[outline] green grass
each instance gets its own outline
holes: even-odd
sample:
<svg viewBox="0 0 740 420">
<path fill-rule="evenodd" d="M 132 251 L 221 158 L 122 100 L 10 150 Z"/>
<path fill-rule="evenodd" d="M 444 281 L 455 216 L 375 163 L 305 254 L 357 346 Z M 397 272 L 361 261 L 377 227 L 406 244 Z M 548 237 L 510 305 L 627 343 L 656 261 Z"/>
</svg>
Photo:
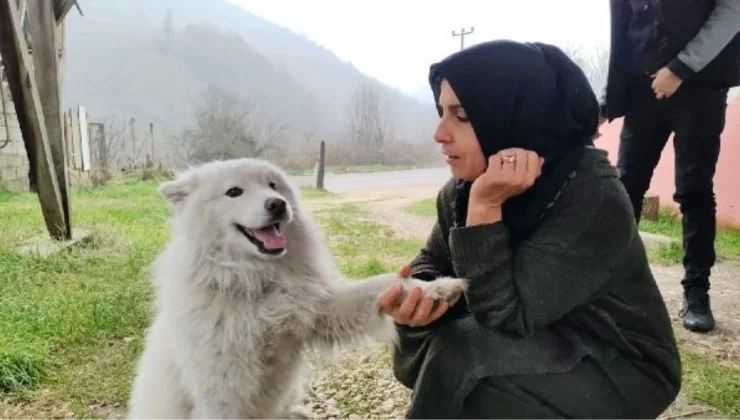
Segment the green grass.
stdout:
<svg viewBox="0 0 740 420">
<path fill-rule="evenodd" d="M 640 229 L 646 232 L 655 233 L 665 235 L 680 241 L 676 249 L 666 251 L 670 254 L 678 251 L 678 255 L 682 254 L 681 244 L 681 234 L 682 230 L 680 217 L 668 211 L 661 211 L 657 221 L 642 220 L 640 224 Z M 715 242 L 718 259 L 740 259 L 740 230 L 720 227 L 717 231 L 716 242 Z M 677 261 L 680 262 L 680 255 Z"/>
<path fill-rule="evenodd" d="M 663 243 L 646 246 L 650 262 L 665 265 L 673 265 L 682 263 L 683 253 L 683 249 L 680 242 L 673 242 L 669 243 Z"/>
<path fill-rule="evenodd" d="M 402 239 L 395 236 L 391 228 L 379 225 L 371 221 L 364 219 L 364 213 L 359 206 L 352 204 L 342 204 L 331 208 L 317 211 L 316 216 L 324 231 L 330 248 L 333 254 L 337 256 L 340 269 L 349 277 L 359 278 L 390 271 L 396 272 L 400 265 L 408 263 L 415 255 L 423 245 L 422 240 Z"/>
<path fill-rule="evenodd" d="M 330 197 L 334 195 L 334 194 L 324 189 L 310 188 L 306 187 L 301 190 L 301 195 L 302 199 L 307 200 L 322 198 Z"/>
<path fill-rule="evenodd" d="M 11 249 L 30 236 L 45 232 L 37 198 L 31 194 L 0 193 L 0 291 L 0 416 L 4 418 L 34 417 L 41 418 L 72 416 L 79 418 L 108 417 L 112 411 L 125 408 L 136 359 L 141 351 L 143 331 L 149 323 L 151 292 L 146 271 L 156 253 L 166 241 L 168 208 L 156 192 L 156 181 L 138 182 L 128 180 L 114 183 L 102 189 L 75 192 L 72 198 L 74 226 L 94 229 L 94 239 L 86 246 L 44 258 L 18 255 Z M 317 210 L 316 215 L 325 232 L 328 243 L 344 274 L 356 278 L 395 270 L 413 257 L 422 245 L 422 241 L 397 238 L 389 228 L 377 225 L 366 217 L 362 208 L 355 205 L 343 204 Z M 714 406 L 728 417 L 740 416 L 740 369 L 719 364 L 713 359 L 695 354 L 684 348 L 685 389 L 690 397 Z M 303 195 L 308 201 L 329 196 L 325 191 L 303 190 Z"/>
<path fill-rule="evenodd" d="M 688 396 L 693 400 L 702 402 L 717 409 L 725 418 L 740 418 L 740 368 L 719 363 L 713 358 L 697 354 L 682 348 L 683 374 L 683 388 Z"/>
<path fill-rule="evenodd" d="M 429 217 L 436 217 L 437 213 L 436 208 L 436 199 L 432 198 L 420 200 L 410 204 L 405 207 L 405 211 L 418 216 Z"/>
<path fill-rule="evenodd" d="M 167 209 L 155 190 L 156 183 L 124 182 L 99 190 L 73 192 L 73 225 L 94 229 L 93 238 L 88 245 L 47 257 L 17 255 L 12 248 L 31 236 L 46 232 L 37 198 L 31 194 L 0 194 L 3 215 L 0 222 L 0 309 L 0 392 L 8 392 L 10 401 L 31 403 L 35 407 L 32 416 L 56 417 L 71 409 L 77 416 L 90 416 L 87 406 L 99 400 L 125 405 L 134 355 L 139 351 L 142 330 L 149 320 L 150 289 L 144 270 L 167 237 Z M 19 416 L 24 414 L 10 412 L 0 403 L 2 414 Z"/>
</svg>

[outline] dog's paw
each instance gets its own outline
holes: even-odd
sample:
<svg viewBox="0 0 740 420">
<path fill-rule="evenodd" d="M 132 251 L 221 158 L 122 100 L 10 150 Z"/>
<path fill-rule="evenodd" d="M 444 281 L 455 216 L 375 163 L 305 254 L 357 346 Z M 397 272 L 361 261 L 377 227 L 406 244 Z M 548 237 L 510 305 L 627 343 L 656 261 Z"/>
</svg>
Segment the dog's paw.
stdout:
<svg viewBox="0 0 740 420">
<path fill-rule="evenodd" d="M 425 295 L 428 295 L 437 300 L 445 301 L 451 306 L 455 304 L 467 289 L 468 283 L 466 279 L 459 278 L 443 277 L 427 283 L 426 287 L 422 289 Z"/>
<path fill-rule="evenodd" d="M 466 290 L 468 284 L 467 279 L 447 277 L 443 277 L 430 281 L 423 281 L 415 279 L 406 282 L 407 293 L 414 287 L 419 287 L 425 296 L 429 296 L 436 300 L 447 302 L 451 306 L 455 304 Z"/>
</svg>

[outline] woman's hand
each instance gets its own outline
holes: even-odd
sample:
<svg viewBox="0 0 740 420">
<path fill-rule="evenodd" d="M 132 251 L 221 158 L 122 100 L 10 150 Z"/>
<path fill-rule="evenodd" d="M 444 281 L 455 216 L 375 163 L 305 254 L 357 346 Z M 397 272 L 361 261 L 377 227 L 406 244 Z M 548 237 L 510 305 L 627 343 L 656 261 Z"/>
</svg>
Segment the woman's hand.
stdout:
<svg viewBox="0 0 740 420">
<path fill-rule="evenodd" d="M 385 313 L 392 317 L 396 323 L 413 327 L 425 326 L 436 320 L 444 314 L 448 308 L 448 304 L 443 301 L 439 302 L 436 306 L 434 300 L 428 296 L 422 296 L 422 292 L 420 288 L 414 288 L 402 302 L 403 288 L 400 283 L 392 286 L 383 293 L 379 300 L 379 305 L 380 311 Z M 398 271 L 399 276 L 407 279 L 410 275 L 411 271 L 409 266 L 404 265 Z"/>
<path fill-rule="evenodd" d="M 500 221 L 502 217 L 501 208 L 505 201 L 511 197 L 522 193 L 531 187 L 540 175 L 544 161 L 537 153 L 517 148 L 503 150 L 490 157 L 487 170 L 474 181 L 471 187 L 468 210 L 467 225 L 475 225 Z"/>
</svg>

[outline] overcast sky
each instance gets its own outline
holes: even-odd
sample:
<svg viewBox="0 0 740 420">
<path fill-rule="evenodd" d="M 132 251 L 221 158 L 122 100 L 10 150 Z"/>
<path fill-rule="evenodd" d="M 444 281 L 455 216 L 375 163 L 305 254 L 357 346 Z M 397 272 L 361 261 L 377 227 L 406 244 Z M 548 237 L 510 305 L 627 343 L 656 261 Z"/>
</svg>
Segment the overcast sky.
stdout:
<svg viewBox="0 0 740 420">
<path fill-rule="evenodd" d="M 430 64 L 459 49 L 460 39 L 452 36 L 451 31 L 475 26 L 474 33 L 465 37 L 466 45 L 499 38 L 506 38 L 524 41 L 541 41 L 555 43 L 572 42 L 582 44 L 589 48 L 597 44 L 607 45 L 609 32 L 609 0 L 603 0 L 429 0 L 228 0 L 256 15 L 302 34 L 334 52 L 342 59 L 350 62 L 361 71 L 409 94 L 427 89 L 426 76 Z"/>
</svg>

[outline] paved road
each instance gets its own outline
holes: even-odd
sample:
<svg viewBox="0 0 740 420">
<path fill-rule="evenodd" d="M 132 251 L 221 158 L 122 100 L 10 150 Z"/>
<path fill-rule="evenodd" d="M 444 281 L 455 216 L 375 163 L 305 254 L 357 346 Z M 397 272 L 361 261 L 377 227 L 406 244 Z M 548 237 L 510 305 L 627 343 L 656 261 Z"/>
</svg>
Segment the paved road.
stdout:
<svg viewBox="0 0 740 420">
<path fill-rule="evenodd" d="M 384 189 L 397 186 L 404 187 L 440 187 L 449 179 L 450 175 L 449 169 L 445 167 L 436 168 L 365 173 L 341 174 L 328 174 L 325 178 L 325 188 L 330 191 L 340 193 L 352 192 L 357 190 Z M 311 177 L 293 177 L 293 179 L 301 185 L 315 185 L 315 180 Z"/>
</svg>

